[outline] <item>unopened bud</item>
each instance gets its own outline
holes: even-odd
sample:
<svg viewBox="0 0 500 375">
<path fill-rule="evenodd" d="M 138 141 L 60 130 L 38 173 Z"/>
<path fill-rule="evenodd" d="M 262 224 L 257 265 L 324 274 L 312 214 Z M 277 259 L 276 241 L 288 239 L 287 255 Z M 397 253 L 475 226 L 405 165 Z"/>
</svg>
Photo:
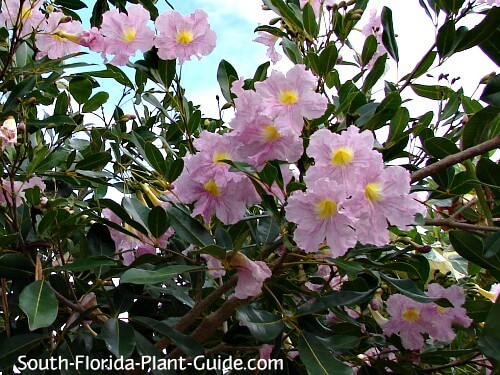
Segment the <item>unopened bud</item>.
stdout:
<svg viewBox="0 0 500 375">
<path fill-rule="evenodd" d="M 72 18 L 71 16 L 64 16 L 64 18 L 63 16 L 59 22 L 59 24 L 68 23 L 74 20 Z"/>
<path fill-rule="evenodd" d="M 53 5 L 50 5 L 46 6 L 46 11 L 47 13 L 51 13 L 54 12 L 55 8 Z"/>
<path fill-rule="evenodd" d="M 496 76 L 496 72 L 491 72 L 491 73 L 487 75 L 482 78 L 481 77 L 480 84 L 487 84 L 492 78 Z"/>
<path fill-rule="evenodd" d="M 26 124 L 21 122 L 21 123 L 18 124 L 18 131 L 23 132 L 26 130 Z"/>
</svg>

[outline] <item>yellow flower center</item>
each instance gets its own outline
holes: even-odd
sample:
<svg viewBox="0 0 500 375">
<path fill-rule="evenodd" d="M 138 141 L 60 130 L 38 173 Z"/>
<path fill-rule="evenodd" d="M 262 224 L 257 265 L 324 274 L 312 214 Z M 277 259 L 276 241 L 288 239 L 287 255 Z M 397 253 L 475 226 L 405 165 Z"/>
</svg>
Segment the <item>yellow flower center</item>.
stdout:
<svg viewBox="0 0 500 375">
<path fill-rule="evenodd" d="M 188 44 L 192 42 L 193 40 L 193 35 L 191 31 L 187 30 L 183 30 L 178 32 L 176 37 L 176 41 L 181 44 Z"/>
<path fill-rule="evenodd" d="M 220 190 L 216 183 L 215 182 L 213 178 L 203 185 L 205 191 L 206 191 L 213 196 L 217 197 L 218 196 L 220 195 Z"/>
<path fill-rule="evenodd" d="M 438 305 L 437 308 L 437 312 L 441 314 L 442 314 L 446 313 L 449 309 L 450 308 L 446 308 Z"/>
<path fill-rule="evenodd" d="M 230 160 L 230 157 L 228 153 L 224 151 L 216 151 L 215 153 L 214 151 L 213 157 L 212 159 L 215 164 L 220 164 L 218 165 L 226 164 L 221 160 Z"/>
<path fill-rule="evenodd" d="M 123 34 L 122 42 L 127 43 L 127 44 L 132 42 L 135 38 L 136 34 L 136 30 L 132 29 L 126 29 Z"/>
<path fill-rule="evenodd" d="M 402 314 L 402 319 L 408 322 L 412 323 L 416 321 L 420 318 L 420 312 L 414 309 L 410 309 L 412 308 L 405 310 Z"/>
<path fill-rule="evenodd" d="M 60 30 L 56 30 L 52 36 L 53 36 L 53 38 L 59 41 L 63 41 L 68 40 L 74 43 L 79 43 L 79 38 L 77 35 L 65 32 L 65 31 Z"/>
<path fill-rule="evenodd" d="M 21 19 L 26 19 L 30 17 L 32 13 L 32 8 L 30 7 L 23 7 L 21 11 Z"/>
<path fill-rule="evenodd" d="M 315 209 L 317 219 L 323 219 L 332 218 L 335 214 L 337 211 L 337 204 L 332 199 L 326 198 L 317 203 Z"/>
<path fill-rule="evenodd" d="M 331 162 L 334 166 L 338 166 L 342 167 L 348 165 L 352 160 L 354 156 L 352 151 L 350 148 L 344 147 L 340 147 L 332 152 L 331 157 Z"/>
<path fill-rule="evenodd" d="M 297 92 L 293 90 L 285 90 L 280 93 L 279 97 L 279 101 L 283 104 L 287 105 L 291 105 L 297 102 L 299 98 Z"/>
<path fill-rule="evenodd" d="M 268 125 L 262 129 L 262 134 L 263 138 L 266 143 L 272 142 L 280 138 L 281 134 L 277 131 L 275 126 L 273 125 Z"/>
<path fill-rule="evenodd" d="M 365 190 L 365 197 L 369 200 L 375 202 L 380 201 L 383 197 L 380 184 L 379 184 L 375 182 L 371 182 L 366 185 Z"/>
</svg>

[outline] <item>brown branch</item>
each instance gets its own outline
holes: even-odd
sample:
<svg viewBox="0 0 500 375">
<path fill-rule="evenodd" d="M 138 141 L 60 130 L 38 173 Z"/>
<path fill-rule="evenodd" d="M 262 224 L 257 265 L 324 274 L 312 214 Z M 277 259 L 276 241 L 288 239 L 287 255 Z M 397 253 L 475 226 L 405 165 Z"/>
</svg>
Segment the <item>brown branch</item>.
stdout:
<svg viewBox="0 0 500 375">
<path fill-rule="evenodd" d="M 215 290 L 204 299 L 196 303 L 190 311 L 179 320 L 174 328 L 180 332 L 182 332 L 191 326 L 198 318 L 202 314 L 211 306 L 225 293 L 235 286 L 237 282 L 237 275 L 234 275 L 225 283 Z M 161 350 L 170 345 L 171 340 L 168 338 L 163 338 L 155 344 L 155 347 L 160 350 Z"/>
<path fill-rule="evenodd" d="M 3 278 L 1 279 L 2 299 L 3 310 L 5 323 L 6 336 L 9 337 L 11 336 L 10 321 L 9 313 L 9 309 L 7 295 L 7 289 L 6 280 L 7 279 Z"/>
<path fill-rule="evenodd" d="M 498 135 L 492 139 L 469 148 L 463 151 L 450 155 L 411 174 L 411 181 L 412 183 L 420 180 L 448 167 L 495 149 L 500 148 L 500 135 Z"/>
<path fill-rule="evenodd" d="M 500 227 L 484 226 L 477 225 L 466 223 L 456 221 L 447 219 L 425 219 L 425 226 L 447 226 L 451 228 L 462 229 L 468 231 L 481 231 L 496 232 L 500 232 Z"/>
</svg>

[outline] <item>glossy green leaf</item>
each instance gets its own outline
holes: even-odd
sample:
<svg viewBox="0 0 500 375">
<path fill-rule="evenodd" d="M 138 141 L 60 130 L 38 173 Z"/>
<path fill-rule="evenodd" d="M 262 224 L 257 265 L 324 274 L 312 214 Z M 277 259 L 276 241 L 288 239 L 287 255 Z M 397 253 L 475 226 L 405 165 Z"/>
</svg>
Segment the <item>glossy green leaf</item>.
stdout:
<svg viewBox="0 0 500 375">
<path fill-rule="evenodd" d="M 360 304 L 370 299 L 375 291 L 375 288 L 370 290 L 361 292 L 353 291 L 335 291 L 329 295 L 320 297 L 315 301 L 311 303 L 304 305 L 300 306 L 297 310 L 297 315 L 303 315 L 315 313 L 336 306 L 351 306 Z"/>
<path fill-rule="evenodd" d="M 199 249 L 191 251 L 190 254 L 207 254 L 222 260 L 222 259 L 226 259 L 225 258 L 227 251 L 226 249 L 221 247 L 217 245 L 209 245 Z"/>
<path fill-rule="evenodd" d="M 163 155 L 157 146 L 147 141 L 144 146 L 144 151 L 148 161 L 155 170 L 164 176 L 166 176 L 168 172 L 168 166 Z"/>
<path fill-rule="evenodd" d="M 486 258 L 490 258 L 494 256 L 497 256 L 500 252 L 500 232 L 499 232 L 492 234 L 485 238 L 483 242 L 484 250 L 484 257 Z"/>
<path fill-rule="evenodd" d="M 434 62 L 437 55 L 437 51 L 430 51 L 419 63 L 415 69 L 415 73 L 411 74 L 411 78 L 417 78 L 428 72 L 429 68 L 431 67 Z M 401 80 L 401 81 L 405 80 L 410 79 L 410 74 L 406 74 Z"/>
<path fill-rule="evenodd" d="M 23 278 L 28 277 L 32 275 L 34 271 L 34 267 L 25 255 L 18 253 L 7 253 L 7 254 L 0 256 L 0 278 L 4 278 L 8 280 L 16 278 Z M 18 233 L 14 234 L 14 239 L 18 239 Z M 3 235 L 1 237 L 9 237 Z"/>
<path fill-rule="evenodd" d="M 258 340 L 265 341 L 270 341 L 277 337 L 284 330 L 284 323 L 282 320 L 281 316 L 272 313 L 268 311 L 256 309 L 250 305 L 246 305 L 237 309 L 236 318 L 247 327 L 248 327 L 253 336 Z"/>
<path fill-rule="evenodd" d="M 480 98 L 483 101 L 495 107 L 500 107 L 500 73 L 491 78 L 488 82 Z"/>
<path fill-rule="evenodd" d="M 12 110 L 19 104 L 17 99 L 22 99 L 32 91 L 35 87 L 37 79 L 36 75 L 31 75 L 16 85 L 11 91 L 9 95 L 2 108 L 2 112 L 6 113 Z"/>
<path fill-rule="evenodd" d="M 184 265 L 175 265 L 161 268 L 154 270 L 149 270 L 134 268 L 129 269 L 124 272 L 120 278 L 120 283 L 127 283 L 143 285 L 146 284 L 153 284 L 165 282 L 167 280 L 177 276 L 186 272 L 193 272 L 204 269 L 205 267 Z"/>
<path fill-rule="evenodd" d="M 92 92 L 93 85 L 89 78 L 82 76 L 77 76 L 72 78 L 69 84 L 69 90 L 74 99 L 80 104 L 84 104 L 89 98 Z"/>
<path fill-rule="evenodd" d="M 111 318 L 106 321 L 99 336 L 101 338 L 105 341 L 107 349 L 117 357 L 129 358 L 135 349 L 135 330 L 131 325 L 115 318 Z"/>
<path fill-rule="evenodd" d="M 279 13 L 283 18 L 284 22 L 294 30 L 299 32 L 304 29 L 302 23 L 290 7 L 282 0 L 270 0 L 270 3 L 277 9 Z"/>
<path fill-rule="evenodd" d="M 221 60 L 218 67 L 217 74 L 217 79 L 223 95 L 228 102 L 232 102 L 231 91 L 230 91 L 232 83 L 239 78 L 237 72 L 231 64 L 225 60 Z"/>
<path fill-rule="evenodd" d="M 363 66 L 365 66 L 369 63 L 376 51 L 378 47 L 378 43 L 376 38 L 375 35 L 369 35 L 365 40 L 361 56 L 361 62 Z"/>
<path fill-rule="evenodd" d="M 27 316 L 28 318 L 29 329 L 32 331 L 41 328 L 49 327 L 56 319 L 58 311 L 58 301 L 52 290 L 46 282 L 38 280 L 30 284 L 24 288 L 19 297 L 19 306 Z"/>
<path fill-rule="evenodd" d="M 408 109 L 404 107 L 400 107 L 394 116 L 391 120 L 390 124 L 389 139 L 388 137 L 389 142 L 397 142 L 405 137 L 404 132 L 410 120 L 410 115 Z"/>
<path fill-rule="evenodd" d="M 318 68 L 321 75 L 324 76 L 331 71 L 334 67 L 337 61 L 338 55 L 338 51 L 334 43 L 330 43 L 320 54 L 318 60 Z"/>
<path fill-rule="evenodd" d="M 77 162 L 74 169 L 81 170 L 99 170 L 103 168 L 111 161 L 112 157 L 109 152 L 97 152 L 99 153 L 92 154 Z"/>
<path fill-rule="evenodd" d="M 299 340 L 298 347 L 301 359 L 306 367 L 307 371 L 309 375 L 352 375 L 353 371 L 350 367 L 337 359 L 316 336 L 306 331 L 301 331 L 299 335 Z"/>
<path fill-rule="evenodd" d="M 316 21 L 316 17 L 313 8 L 310 3 L 306 3 L 304 7 L 303 8 L 303 23 L 304 29 L 308 35 L 314 38 L 318 35 L 319 27 Z"/>
<path fill-rule="evenodd" d="M 450 306 L 450 304 L 447 300 L 429 297 L 421 290 L 417 286 L 413 280 L 407 279 L 401 279 L 393 278 L 381 273 L 380 275 L 383 279 L 394 287 L 400 292 L 410 298 L 414 300 L 422 303 L 426 303 L 435 302 L 441 305 L 446 306 Z"/>
<path fill-rule="evenodd" d="M 457 46 L 456 51 L 462 51 L 473 47 L 488 40 L 495 32 L 498 26 L 499 21 L 500 17 L 500 7 L 492 7 L 488 12 L 482 21 L 472 29 L 467 32 L 461 41 Z"/>
<path fill-rule="evenodd" d="M 98 223 L 94 223 L 90 229 L 87 234 L 87 238 L 89 246 L 89 252 L 91 256 L 113 256 L 115 252 L 115 244 L 111 236 L 108 228 L 104 225 Z"/>
<path fill-rule="evenodd" d="M 83 2 L 79 0 L 55 0 L 55 4 L 64 7 L 69 8 L 67 9 L 77 10 L 85 8 L 87 8 L 87 5 Z"/>
<path fill-rule="evenodd" d="M 381 78 L 385 71 L 387 55 L 385 54 L 379 57 L 378 57 L 373 66 L 373 67 L 368 74 L 364 81 L 362 89 L 363 92 L 366 92 L 372 88 L 378 81 Z"/>
<path fill-rule="evenodd" d="M 160 353 L 151 342 L 150 342 L 142 335 L 139 332 L 135 331 L 135 335 L 136 347 L 138 354 L 144 358 L 146 357 L 151 360 L 160 363 L 162 357 L 163 357 Z M 173 369 L 167 370 L 159 369 L 159 365 L 158 368 L 152 368 L 151 370 L 153 375 L 176 375 L 176 371 Z"/>
<path fill-rule="evenodd" d="M 184 240 L 194 245 L 202 247 L 213 244 L 214 242 L 210 234 L 199 222 L 183 211 L 175 207 L 169 207 L 167 210 L 171 225 L 174 229 L 177 235 L 181 237 Z"/>
<path fill-rule="evenodd" d="M 148 218 L 150 211 L 150 209 L 137 199 L 132 197 L 125 197 L 122 201 L 122 206 L 134 220 L 141 224 L 144 228 L 148 228 Z"/>
<path fill-rule="evenodd" d="M 2 345 L 0 345 L 0 371 L 7 371 L 8 367 L 12 366 L 18 362 L 18 358 L 22 355 L 26 355 L 34 348 L 41 344 L 44 336 L 39 334 L 25 333 L 15 335 L 10 338 L 2 337 Z"/>
<path fill-rule="evenodd" d="M 445 86 L 433 85 L 428 85 L 412 84 L 411 86 L 414 92 L 418 95 L 425 98 L 436 100 L 441 100 L 449 98 L 451 93 L 451 89 Z"/>
<path fill-rule="evenodd" d="M 455 230 L 449 233 L 451 243 L 456 252 L 466 259 L 474 263 L 483 268 L 491 270 L 500 269 L 500 264 L 497 262 L 493 263 L 491 258 L 485 260 L 483 253 L 483 244 L 481 240 L 473 234 L 468 232 Z"/>
<path fill-rule="evenodd" d="M 424 148 L 431 156 L 436 158 L 441 159 L 452 154 L 457 153 L 460 151 L 456 144 L 446 138 L 438 137 L 431 137 L 433 138 L 426 139 L 424 144 Z"/>
<path fill-rule="evenodd" d="M 177 62 L 175 59 L 171 60 L 164 60 L 160 59 L 158 62 L 158 71 L 163 84 L 164 84 L 166 88 L 169 88 L 172 83 L 176 73 L 177 66 Z"/>
<path fill-rule="evenodd" d="M 381 13 L 381 20 L 383 27 L 382 40 L 383 44 L 393 59 L 397 62 L 399 61 L 399 56 L 397 44 L 393 27 L 392 12 L 390 8 L 384 6 Z"/>
<path fill-rule="evenodd" d="M 157 206 L 152 209 L 149 213 L 148 218 L 148 228 L 150 232 L 155 238 L 159 238 L 166 232 L 169 227 L 169 221 L 165 210 L 162 206 Z"/>
<path fill-rule="evenodd" d="M 477 342 L 480 349 L 483 354 L 495 362 L 500 363 L 500 318 L 499 320 L 500 312 L 500 299 L 497 299 L 496 303 L 493 306 L 490 311 L 486 320 L 484 329 Z"/>
<path fill-rule="evenodd" d="M 167 324 L 147 317 L 133 317 L 132 320 L 153 329 L 156 332 L 169 338 L 186 354 L 190 356 L 195 357 L 203 354 L 204 351 L 200 344 L 193 338 L 178 331 L 174 328 Z"/>
<path fill-rule="evenodd" d="M 487 185 L 495 197 L 500 198 L 500 165 L 492 160 L 485 158 L 481 158 L 476 165 L 476 173 L 477 177 L 482 183 Z"/>
<path fill-rule="evenodd" d="M 488 140 L 499 134 L 500 130 L 500 111 L 495 107 L 489 106 L 472 115 L 464 126 L 462 137 L 462 148 L 465 149 L 471 147 Z"/>
<path fill-rule="evenodd" d="M 436 41 L 438 53 L 441 59 L 448 56 L 453 52 L 453 48 L 455 43 L 455 33 L 456 35 L 455 27 L 455 23 L 453 20 L 449 20 L 439 28 L 437 36 L 437 41 Z"/>
<path fill-rule="evenodd" d="M 92 96 L 88 101 L 87 100 L 84 104 L 82 108 L 82 112 L 90 113 L 95 111 L 108 101 L 109 97 L 109 93 L 101 91 Z"/>
<path fill-rule="evenodd" d="M 97 268 L 107 266 L 116 266 L 120 265 L 120 262 L 109 257 L 101 256 L 95 256 L 97 257 L 81 258 L 77 258 L 72 262 L 55 268 L 56 271 L 61 271 L 82 272 L 91 270 Z"/>
</svg>

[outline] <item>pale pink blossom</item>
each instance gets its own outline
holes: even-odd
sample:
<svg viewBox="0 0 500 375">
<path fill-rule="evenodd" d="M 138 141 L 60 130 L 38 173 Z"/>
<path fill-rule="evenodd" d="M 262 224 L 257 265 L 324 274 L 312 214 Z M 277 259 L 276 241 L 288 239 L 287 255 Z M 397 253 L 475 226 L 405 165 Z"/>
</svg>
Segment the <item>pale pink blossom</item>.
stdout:
<svg viewBox="0 0 500 375">
<path fill-rule="evenodd" d="M 271 355 L 274 349 L 274 345 L 272 344 L 263 344 L 259 350 L 259 355 L 260 359 L 269 361 L 271 359 Z"/>
<path fill-rule="evenodd" d="M 242 219 L 245 215 L 247 205 L 257 204 L 260 200 L 251 182 L 246 176 L 242 175 L 240 180 L 236 181 L 214 173 L 203 172 L 198 175 L 193 175 L 185 168 L 176 182 L 174 192 L 180 201 L 186 204 L 194 203 L 193 216 L 201 215 L 203 219 L 206 223 L 210 223 L 211 218 L 214 214 L 225 224 L 233 224 Z"/>
<path fill-rule="evenodd" d="M 38 30 L 45 18 L 43 14 L 40 10 L 40 6 L 43 4 L 43 0 L 23 0 L 25 1 L 17 0 L 3 0 L 2 9 L 0 13 L 0 25 L 4 26 L 8 29 L 12 29 L 15 24 L 19 21 L 18 27 L 21 31 L 20 34 L 21 38 L 26 36 L 34 31 Z"/>
<path fill-rule="evenodd" d="M 141 4 L 132 4 L 127 10 L 128 15 L 115 9 L 108 11 L 103 14 L 103 21 L 101 27 L 101 33 L 104 37 L 102 48 L 102 52 L 104 59 L 107 54 L 116 56 L 109 63 L 116 65 L 126 65 L 130 57 L 135 55 L 137 51 L 145 52 L 149 50 L 153 47 L 154 31 L 149 28 L 147 24 L 150 20 L 150 14 Z"/>
<path fill-rule="evenodd" d="M 308 3 L 311 5 L 316 16 L 317 17 L 319 17 L 322 7 L 325 9 L 329 6 L 333 6 L 335 4 L 339 2 L 339 0 L 300 0 L 300 7 L 302 8 Z"/>
<path fill-rule="evenodd" d="M 178 59 L 180 64 L 191 59 L 195 55 L 198 59 L 211 53 L 216 44 L 216 34 L 211 30 L 207 20 L 207 14 L 203 11 L 199 9 L 186 17 L 175 11 L 169 11 L 162 14 L 155 20 L 155 27 L 159 33 L 154 40 L 154 44 L 158 50 L 158 56 L 163 59 L 168 60 Z"/>
<path fill-rule="evenodd" d="M 93 27 L 89 30 L 85 30 L 79 34 L 78 39 L 78 43 L 83 46 L 86 47 L 95 52 L 103 52 L 105 47 L 105 43 L 103 35 L 100 32 L 96 27 Z"/>
<path fill-rule="evenodd" d="M 306 153 L 310 156 L 314 158 L 315 164 L 307 170 L 306 177 L 306 181 L 314 180 L 325 177 L 335 181 L 344 186 L 348 195 L 352 195 L 354 191 L 358 188 L 359 181 L 361 176 L 371 169 L 382 166 L 383 162 L 381 154 L 373 149 L 374 141 L 373 134 L 369 131 L 360 132 L 356 126 L 352 125 L 340 134 L 333 133 L 327 129 L 321 129 L 312 134 Z"/>
<path fill-rule="evenodd" d="M 279 38 L 279 37 L 270 33 L 262 31 L 259 31 L 258 34 L 259 36 L 255 39 L 253 41 L 260 43 L 268 47 L 266 55 L 275 65 L 283 56 L 277 52 L 275 48 L 275 45 Z"/>
<path fill-rule="evenodd" d="M 445 342 L 450 342 L 455 338 L 456 334 L 452 328 L 452 324 L 458 324 L 464 327 L 469 327 L 472 321 L 466 314 L 465 308 L 461 307 L 465 301 L 464 290 L 456 284 L 446 288 L 437 283 L 433 283 L 428 286 L 428 296 L 436 298 L 445 298 L 454 306 L 445 308 L 433 303 L 426 304 L 425 308 L 431 317 L 431 325 L 429 332 L 434 339 Z"/>
<path fill-rule="evenodd" d="M 478 3 L 478 4 L 487 3 L 489 5 L 496 5 L 500 6 L 500 0 L 479 0 Z"/>
<path fill-rule="evenodd" d="M 261 261 L 252 261 L 245 255 L 239 252 L 231 258 L 230 264 L 232 267 L 237 269 L 238 275 L 238 279 L 234 295 L 237 299 L 245 299 L 249 297 L 253 297 L 260 293 L 262 289 L 264 281 L 272 276 L 272 273 L 266 263 Z"/>
<path fill-rule="evenodd" d="M 345 276 L 341 276 L 337 268 L 333 265 L 319 265 L 316 274 L 312 275 L 316 277 L 321 278 L 326 281 L 329 281 L 329 286 L 334 290 L 339 290 L 341 287 L 343 282 L 349 279 Z M 304 284 L 309 290 L 314 291 L 321 292 L 325 287 L 327 283 L 317 284 L 308 281 Z"/>
<path fill-rule="evenodd" d="M 68 17 L 61 12 L 53 12 L 49 14 L 48 19 L 44 22 L 43 27 L 44 31 L 36 33 L 36 45 L 39 50 L 37 54 L 37 58 L 41 58 L 47 55 L 49 59 L 56 59 L 64 57 L 70 54 L 76 53 L 80 51 L 81 47 L 79 43 L 79 34 L 84 31 L 80 21 L 68 20 Z"/>
<path fill-rule="evenodd" d="M 17 125 L 15 119 L 10 115 L 3 123 L 0 128 L 0 148 L 3 152 L 8 146 L 15 146 L 17 139 Z"/>
<path fill-rule="evenodd" d="M 327 108 L 327 99 L 320 94 L 315 92 L 317 81 L 313 74 L 305 68 L 305 66 L 299 64 L 290 69 L 286 74 L 274 70 L 266 80 L 262 82 L 255 82 L 256 93 L 261 96 L 265 107 L 265 114 L 271 117 L 279 116 L 289 123 L 295 133 L 301 134 L 303 126 L 303 118 L 314 119 L 322 116 Z"/>
<path fill-rule="evenodd" d="M 363 27 L 362 31 L 363 35 L 367 37 L 371 35 L 375 36 L 378 44 L 377 49 L 373 56 L 367 65 L 369 69 L 372 69 L 374 64 L 378 58 L 387 52 L 387 50 L 383 44 L 382 37 L 383 32 L 383 28 L 381 20 L 381 15 L 377 13 L 377 9 L 370 9 L 370 18 L 367 24 Z"/>
<path fill-rule="evenodd" d="M 426 209 L 424 205 L 416 201 L 414 195 L 410 193 L 410 173 L 403 168 L 398 166 L 391 166 L 384 169 L 381 164 L 378 166 L 373 164 L 371 168 L 366 168 L 365 172 L 358 180 L 363 193 L 359 202 L 359 211 L 361 220 L 356 223 L 356 230 L 358 237 L 358 241 L 365 244 L 371 244 L 379 246 L 387 244 L 389 240 L 388 223 L 396 226 L 402 229 L 406 229 L 414 223 L 416 214 L 424 214 Z"/>
<path fill-rule="evenodd" d="M 207 254 L 200 254 L 201 258 L 203 258 L 207 264 L 208 274 L 215 279 L 223 277 L 227 273 L 221 261 L 215 257 L 211 255 Z M 187 255 L 196 248 L 192 245 L 186 249 L 181 253 L 187 256 Z"/>
<path fill-rule="evenodd" d="M 418 350 L 422 348 L 424 344 L 424 339 L 423 335 L 433 328 L 431 322 L 427 320 L 422 312 L 424 308 L 424 304 L 415 301 L 401 294 L 392 294 L 387 301 L 387 309 L 391 317 L 389 321 L 382 326 L 385 335 L 390 336 L 397 333 L 401 338 L 402 344 L 405 348 L 412 350 Z"/>
<path fill-rule="evenodd" d="M 298 246 L 307 252 L 316 252 L 322 244 L 326 243 L 330 248 L 330 256 L 335 257 L 343 256 L 348 249 L 356 244 L 356 235 L 353 226 L 356 221 L 355 214 L 352 210 L 354 200 L 348 200 L 343 186 L 329 179 L 320 179 L 308 182 L 306 192 L 298 191 L 293 192 L 288 200 L 288 204 L 285 208 L 286 212 L 286 218 L 290 221 L 296 223 L 297 227 L 294 233 L 294 239 Z"/>
<path fill-rule="evenodd" d="M 21 206 L 25 197 L 24 191 L 31 188 L 38 187 L 41 192 L 45 190 L 46 186 L 42 179 L 38 177 L 33 177 L 25 182 L 19 181 L 0 180 L 2 182 L 0 186 L 0 205 L 13 205 L 17 207 Z"/>
</svg>

